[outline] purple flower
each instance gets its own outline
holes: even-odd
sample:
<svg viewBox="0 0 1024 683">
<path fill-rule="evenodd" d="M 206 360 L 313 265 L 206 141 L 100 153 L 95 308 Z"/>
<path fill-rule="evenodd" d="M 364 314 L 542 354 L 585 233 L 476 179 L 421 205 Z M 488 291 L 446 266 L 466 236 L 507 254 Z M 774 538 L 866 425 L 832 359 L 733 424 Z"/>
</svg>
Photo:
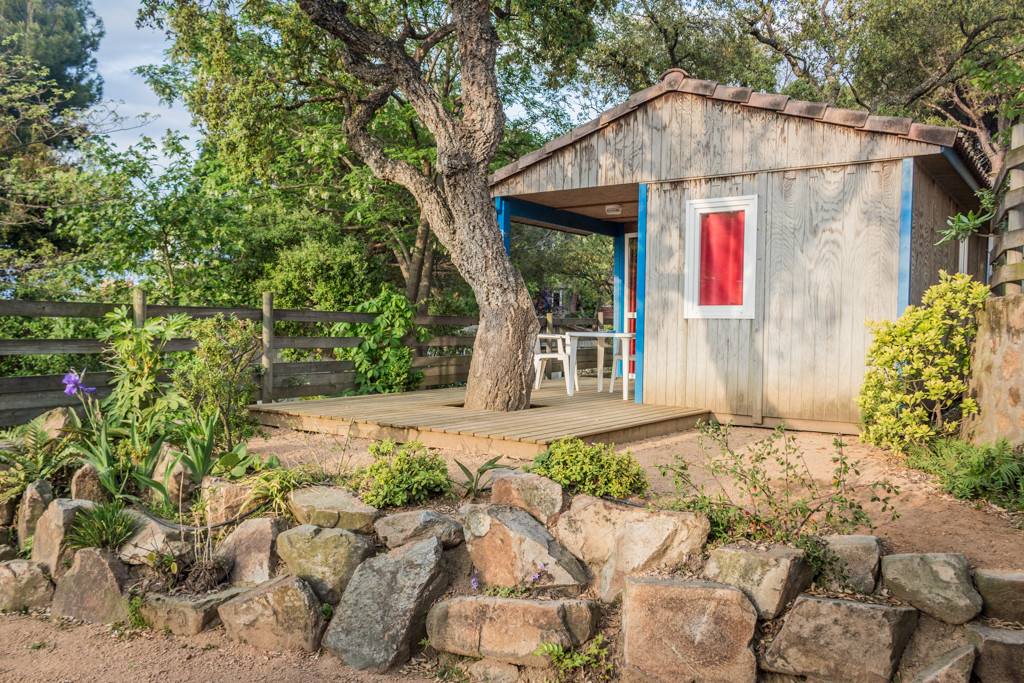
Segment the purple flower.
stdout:
<svg viewBox="0 0 1024 683">
<path fill-rule="evenodd" d="M 64 393 L 67 395 L 73 395 L 80 390 L 84 393 L 92 393 L 96 391 L 96 387 L 86 387 L 82 384 L 80 375 L 72 369 L 72 372 L 66 374 L 62 381 L 65 386 Z"/>
<path fill-rule="evenodd" d="M 476 577 L 471 580 L 471 585 L 474 590 L 479 590 L 479 581 Z"/>
<path fill-rule="evenodd" d="M 533 575 L 528 580 L 532 583 L 536 582 L 540 577 L 540 570 Z"/>
</svg>

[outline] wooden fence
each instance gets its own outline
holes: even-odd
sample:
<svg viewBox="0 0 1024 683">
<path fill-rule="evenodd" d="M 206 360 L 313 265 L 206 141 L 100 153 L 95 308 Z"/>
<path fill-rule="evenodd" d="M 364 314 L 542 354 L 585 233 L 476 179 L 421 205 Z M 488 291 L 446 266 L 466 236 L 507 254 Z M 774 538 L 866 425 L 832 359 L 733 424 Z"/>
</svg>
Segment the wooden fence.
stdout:
<svg viewBox="0 0 1024 683">
<path fill-rule="evenodd" d="M 142 325 L 146 319 L 182 314 L 195 318 L 208 318 L 221 314 L 260 323 L 262 330 L 261 358 L 262 374 L 258 399 L 264 402 L 343 393 L 355 388 L 355 368 L 351 360 L 281 361 L 278 352 L 284 349 L 332 350 L 357 347 L 362 340 L 357 337 L 282 336 L 275 333 L 279 323 L 365 323 L 374 321 L 375 314 L 339 311 L 280 309 L 274 307 L 272 293 L 264 293 L 262 308 L 228 308 L 156 305 L 148 305 L 143 291 L 136 290 L 132 304 L 135 325 Z M 479 318 L 463 316 L 418 316 L 413 322 L 429 330 L 441 327 L 446 332 L 421 343 L 408 343 L 414 351 L 413 367 L 425 373 L 421 389 L 466 382 L 475 336 L 450 334 L 451 328 L 463 328 L 477 324 Z M 21 424 L 54 407 L 79 405 L 79 398 L 63 394 L 63 374 L 0 377 L 0 427 Z M 118 304 L 0 300 L 0 316 L 86 318 L 100 318 L 122 306 Z M 100 354 L 105 350 L 105 343 L 98 339 L 0 339 L 0 356 Z M 540 320 L 549 332 L 566 327 L 580 329 L 602 324 L 602 318 L 554 318 L 550 315 Z M 111 390 L 109 372 L 89 371 L 85 383 L 97 388 L 97 396 L 107 396 Z M 189 339 L 174 339 L 165 346 L 166 352 L 186 352 L 195 349 L 195 342 Z M 596 366 L 596 350 L 583 350 L 580 355 L 580 368 Z"/>
<path fill-rule="evenodd" d="M 1005 216 L 1008 220 L 1007 231 L 993 238 L 992 248 L 990 256 L 994 267 L 990 283 L 993 288 L 1003 285 L 1002 295 L 1021 294 L 1024 281 L 1024 191 L 1024 123 L 1015 125 L 1012 132 L 1012 146 L 1006 155 L 1004 163 L 996 180 L 994 187 L 998 190 L 1009 175 L 1010 182 L 1009 190 L 1001 203 L 993 220 L 993 225 L 998 225 Z"/>
</svg>

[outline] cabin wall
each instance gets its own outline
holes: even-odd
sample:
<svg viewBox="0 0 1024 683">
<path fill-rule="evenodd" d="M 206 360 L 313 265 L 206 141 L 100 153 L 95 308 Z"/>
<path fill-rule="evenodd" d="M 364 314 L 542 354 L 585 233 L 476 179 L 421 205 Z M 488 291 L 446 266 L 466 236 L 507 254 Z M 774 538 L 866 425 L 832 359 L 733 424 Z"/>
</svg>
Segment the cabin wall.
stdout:
<svg viewBox="0 0 1024 683">
<path fill-rule="evenodd" d="M 864 355 L 871 338 L 863 322 L 867 319 L 894 319 L 897 307 L 901 162 L 887 161 L 652 184 L 648 188 L 644 403 L 697 406 L 725 415 L 733 415 L 828 422 L 856 423 L 859 417 L 855 402 L 864 369 Z M 683 317 L 684 222 L 687 199 L 758 194 L 757 300 L 754 320 L 688 320 Z"/>
<path fill-rule="evenodd" d="M 823 166 L 941 153 L 940 147 L 885 134 L 873 133 L 674 91 L 656 99 L 514 175 L 492 185 L 492 196 L 507 196 L 592 187 Z"/>
<path fill-rule="evenodd" d="M 913 173 L 913 217 L 911 239 L 910 304 L 919 304 L 925 291 L 939 281 L 939 270 L 944 270 L 951 274 L 959 271 L 960 259 L 960 243 L 955 240 L 939 245 L 935 244 L 941 239 L 940 231 L 946 229 L 948 217 L 968 210 L 951 196 L 918 162 Z M 966 272 L 984 282 L 984 274 L 978 256 L 983 247 L 978 240 L 971 240 Z"/>
</svg>

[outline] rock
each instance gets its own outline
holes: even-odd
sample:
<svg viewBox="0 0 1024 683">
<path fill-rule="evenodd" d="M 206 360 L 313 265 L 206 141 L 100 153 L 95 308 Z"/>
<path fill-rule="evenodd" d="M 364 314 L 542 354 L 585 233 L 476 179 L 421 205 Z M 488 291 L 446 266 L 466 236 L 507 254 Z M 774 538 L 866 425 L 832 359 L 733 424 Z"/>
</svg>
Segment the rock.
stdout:
<svg viewBox="0 0 1024 683">
<path fill-rule="evenodd" d="M 87 500 L 97 503 L 105 503 L 111 501 L 111 495 L 103 485 L 98 472 L 91 464 L 85 464 L 75 472 L 71 482 L 71 499 Z"/>
<path fill-rule="evenodd" d="M 180 460 L 181 453 L 172 449 L 169 444 L 164 444 L 163 448 L 153 472 L 153 480 L 162 483 L 166 482 L 169 498 L 172 503 L 183 507 L 193 496 L 197 487 L 188 470 Z"/>
<path fill-rule="evenodd" d="M 483 656 L 509 663 L 527 666 L 547 666 L 551 659 L 546 655 L 535 655 L 534 651 L 544 642 L 555 642 L 566 648 L 578 646 L 593 636 L 599 614 L 599 607 L 594 603 L 583 600 L 529 600 L 480 596 L 464 596 L 441 602 L 431 607 L 427 619 L 427 632 L 431 646 L 437 650 L 473 657 Z"/>
<path fill-rule="evenodd" d="M 1024 680 L 1024 631 L 993 628 L 969 623 L 965 628 L 967 640 L 978 650 L 973 673 L 981 683 L 1017 683 Z"/>
<path fill-rule="evenodd" d="M 622 652 L 625 679 L 649 682 L 754 683 L 757 677 L 757 664 L 750 646 L 757 619 L 756 611 L 746 596 L 738 589 L 707 582 L 654 576 L 626 578 L 623 595 Z"/>
<path fill-rule="evenodd" d="M 807 587 L 813 577 L 813 571 L 805 561 L 803 551 L 785 546 L 774 546 L 766 550 L 732 546 L 722 546 L 712 551 L 704 570 L 705 576 L 712 581 L 738 587 L 750 599 L 761 618 L 773 619 L 781 614 L 789 603 Z"/>
<path fill-rule="evenodd" d="M 47 576 L 46 568 L 35 562 L 14 559 L 9 561 L 0 562 L 0 611 L 17 611 L 23 608 L 36 609 L 50 605 L 55 588 Z"/>
<path fill-rule="evenodd" d="M 325 624 L 321 609 L 321 604 L 312 590 L 302 579 L 291 575 L 279 577 L 246 592 L 220 606 L 218 612 L 230 639 L 246 642 L 256 647 L 273 651 L 296 650 L 310 652 L 318 651 Z"/>
<path fill-rule="evenodd" d="M 439 539 L 445 548 L 452 548 L 464 542 L 463 525 L 452 519 L 429 510 L 420 510 L 389 515 L 378 519 L 374 525 L 376 532 L 388 547 L 393 549 L 406 544 L 435 537 Z"/>
<path fill-rule="evenodd" d="M 364 503 L 350 491 L 338 487 L 313 486 L 292 491 L 290 499 L 290 509 L 299 522 L 327 528 L 339 528 L 358 533 L 369 534 L 374 532 L 374 523 L 380 514 L 377 509 Z"/>
<path fill-rule="evenodd" d="M 58 407 L 44 413 L 36 419 L 41 420 L 40 427 L 51 439 L 61 439 L 64 435 L 61 430 L 74 424 L 74 419 L 70 407 Z"/>
<path fill-rule="evenodd" d="M 0 527 L 6 527 L 12 525 L 15 519 L 15 515 L 17 508 L 17 502 L 15 498 L 4 501 L 0 501 Z"/>
<path fill-rule="evenodd" d="M 228 578 L 235 584 L 257 585 L 269 581 L 280 561 L 277 549 L 277 539 L 280 533 L 288 527 L 283 517 L 246 519 L 219 544 L 216 554 L 226 559 L 232 568 Z"/>
<path fill-rule="evenodd" d="M 951 624 L 962 624 L 972 619 L 982 611 L 982 597 L 974 588 L 965 556 L 958 553 L 938 554 L 911 554 L 889 555 L 882 558 L 881 565 L 886 588 L 899 599 L 909 603 L 923 612 Z"/>
<path fill-rule="evenodd" d="M 553 525 L 566 505 L 566 496 L 560 484 L 540 475 L 502 468 L 492 471 L 492 503 L 511 506 L 525 511 L 547 527 Z"/>
<path fill-rule="evenodd" d="M 599 498 L 579 495 L 574 497 L 570 509 L 559 517 L 554 532 L 561 543 L 572 553 L 583 560 L 599 579 L 601 601 L 612 602 L 621 592 L 625 575 L 656 569 L 674 568 L 683 563 L 688 555 L 699 552 L 706 540 L 710 527 L 706 518 L 686 512 L 648 510 L 605 501 Z"/>
<path fill-rule="evenodd" d="M 111 553 L 94 548 L 84 548 L 76 553 L 72 567 L 58 582 L 53 598 L 52 613 L 56 615 L 70 617 L 93 623 L 106 624 L 127 620 L 129 616 L 123 593 L 129 578 L 126 566 Z"/>
<path fill-rule="evenodd" d="M 39 519 L 36 526 L 31 555 L 32 560 L 43 564 L 55 580 L 59 580 L 69 569 L 75 552 L 66 546 L 63 539 L 71 529 L 78 512 L 85 508 L 90 508 L 95 505 L 90 501 L 67 499 L 55 499 L 49 506 L 46 511 Z"/>
<path fill-rule="evenodd" d="M 243 512 L 250 495 L 249 489 L 219 477 L 206 477 L 203 481 L 200 495 L 202 504 L 206 512 L 206 520 L 208 525 L 220 524 L 236 518 Z"/>
<path fill-rule="evenodd" d="M 0 528 L 0 544 L 16 546 L 17 544 L 17 536 L 16 529 L 8 528 Z"/>
<path fill-rule="evenodd" d="M 16 559 L 18 558 L 18 551 L 14 547 L 4 544 L 0 544 L 0 562 L 4 562 Z"/>
<path fill-rule="evenodd" d="M 187 636 L 199 634 L 218 618 L 218 608 L 226 602 L 245 593 L 248 589 L 244 587 L 232 587 L 225 590 L 197 597 L 191 596 L 150 593 L 139 610 L 140 615 L 145 618 L 151 628 L 158 630 L 165 630 L 177 635 Z"/>
<path fill-rule="evenodd" d="M 974 574 L 974 582 L 984 602 L 982 613 L 986 616 L 1008 621 L 1013 621 L 1024 623 L 1024 571 L 1013 571 L 977 569 Z"/>
<path fill-rule="evenodd" d="M 443 571 L 442 544 L 438 538 L 432 538 L 403 546 L 364 562 L 357 569 L 350 580 L 323 640 L 323 646 L 355 669 L 383 672 L 410 659 L 410 649 L 422 639 L 427 610 L 444 592 L 447 586 L 447 577 Z"/>
<path fill-rule="evenodd" d="M 881 552 L 881 546 L 878 538 L 870 535 L 832 535 L 821 538 L 836 556 L 838 565 L 845 571 L 850 588 L 862 594 L 873 594 L 876 586 Z M 826 590 L 840 590 L 844 588 L 839 581 L 819 578 L 819 584 Z"/>
<path fill-rule="evenodd" d="M 52 488 L 49 482 L 44 480 L 38 480 L 27 487 L 22 496 L 18 516 L 18 541 L 19 547 L 25 548 L 27 539 L 34 536 L 37 523 L 54 499 Z"/>
<path fill-rule="evenodd" d="M 505 505 L 464 505 L 460 510 L 464 525 L 467 547 L 479 574 L 479 580 L 491 586 L 512 587 L 522 583 L 538 588 L 562 588 L 577 592 L 586 584 L 586 573 L 579 563 L 539 522 L 523 511 Z"/>
<path fill-rule="evenodd" d="M 913 679 L 910 683 L 969 683 L 975 659 L 975 648 L 971 645 L 966 645 L 949 652 Z"/>
<path fill-rule="evenodd" d="M 944 655 L 967 644 L 963 626 L 948 624 L 926 614 L 920 614 L 913 634 L 905 647 L 899 663 L 898 673 L 901 681 L 909 681 L 925 670 Z"/>
<path fill-rule="evenodd" d="M 162 556 L 171 555 L 177 558 L 188 557 L 194 552 L 192 544 L 192 533 L 165 526 L 131 509 L 130 512 L 137 522 L 136 532 L 120 547 L 118 555 L 122 561 L 132 565 L 150 565 L 149 555 Z"/>
<path fill-rule="evenodd" d="M 889 683 L 905 646 L 917 622 L 917 612 L 910 608 L 801 596 L 797 600 L 785 620 L 783 627 L 761 660 L 761 667 L 769 671 L 820 678 L 835 683 Z"/>
<path fill-rule="evenodd" d="M 520 670 L 516 665 L 485 658 L 471 664 L 468 668 L 468 672 L 472 680 L 482 683 L 518 683 Z"/>
<path fill-rule="evenodd" d="M 307 582 L 320 601 L 332 604 L 337 604 L 357 567 L 367 558 L 374 554 L 374 544 L 366 537 L 341 529 L 327 529 L 309 524 L 305 524 L 282 533 L 277 538 L 277 552 L 287 564 L 289 571 Z"/>
</svg>

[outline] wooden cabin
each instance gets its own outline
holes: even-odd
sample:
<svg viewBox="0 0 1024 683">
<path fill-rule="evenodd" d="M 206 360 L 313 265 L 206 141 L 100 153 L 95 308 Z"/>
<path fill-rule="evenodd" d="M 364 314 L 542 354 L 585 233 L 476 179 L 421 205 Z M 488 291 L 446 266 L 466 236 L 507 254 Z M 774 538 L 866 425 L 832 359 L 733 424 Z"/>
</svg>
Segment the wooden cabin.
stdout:
<svg viewBox="0 0 1024 683">
<path fill-rule="evenodd" d="M 791 427 L 854 433 L 859 416 L 856 404 L 870 335 L 864 323 L 869 319 L 893 319 L 938 279 L 938 270 L 966 272 L 985 280 L 987 243 L 981 238 L 935 246 L 949 216 L 978 206 L 973 192 L 985 182 L 985 174 L 953 128 L 917 124 L 906 118 L 882 117 L 691 78 L 682 70 L 671 70 L 656 85 L 492 174 L 491 186 L 503 232 L 515 222 L 607 236 L 615 241 L 615 329 L 636 331 L 635 398 L 637 403 L 705 408 L 737 424 L 774 425 L 784 420 Z"/>
</svg>

